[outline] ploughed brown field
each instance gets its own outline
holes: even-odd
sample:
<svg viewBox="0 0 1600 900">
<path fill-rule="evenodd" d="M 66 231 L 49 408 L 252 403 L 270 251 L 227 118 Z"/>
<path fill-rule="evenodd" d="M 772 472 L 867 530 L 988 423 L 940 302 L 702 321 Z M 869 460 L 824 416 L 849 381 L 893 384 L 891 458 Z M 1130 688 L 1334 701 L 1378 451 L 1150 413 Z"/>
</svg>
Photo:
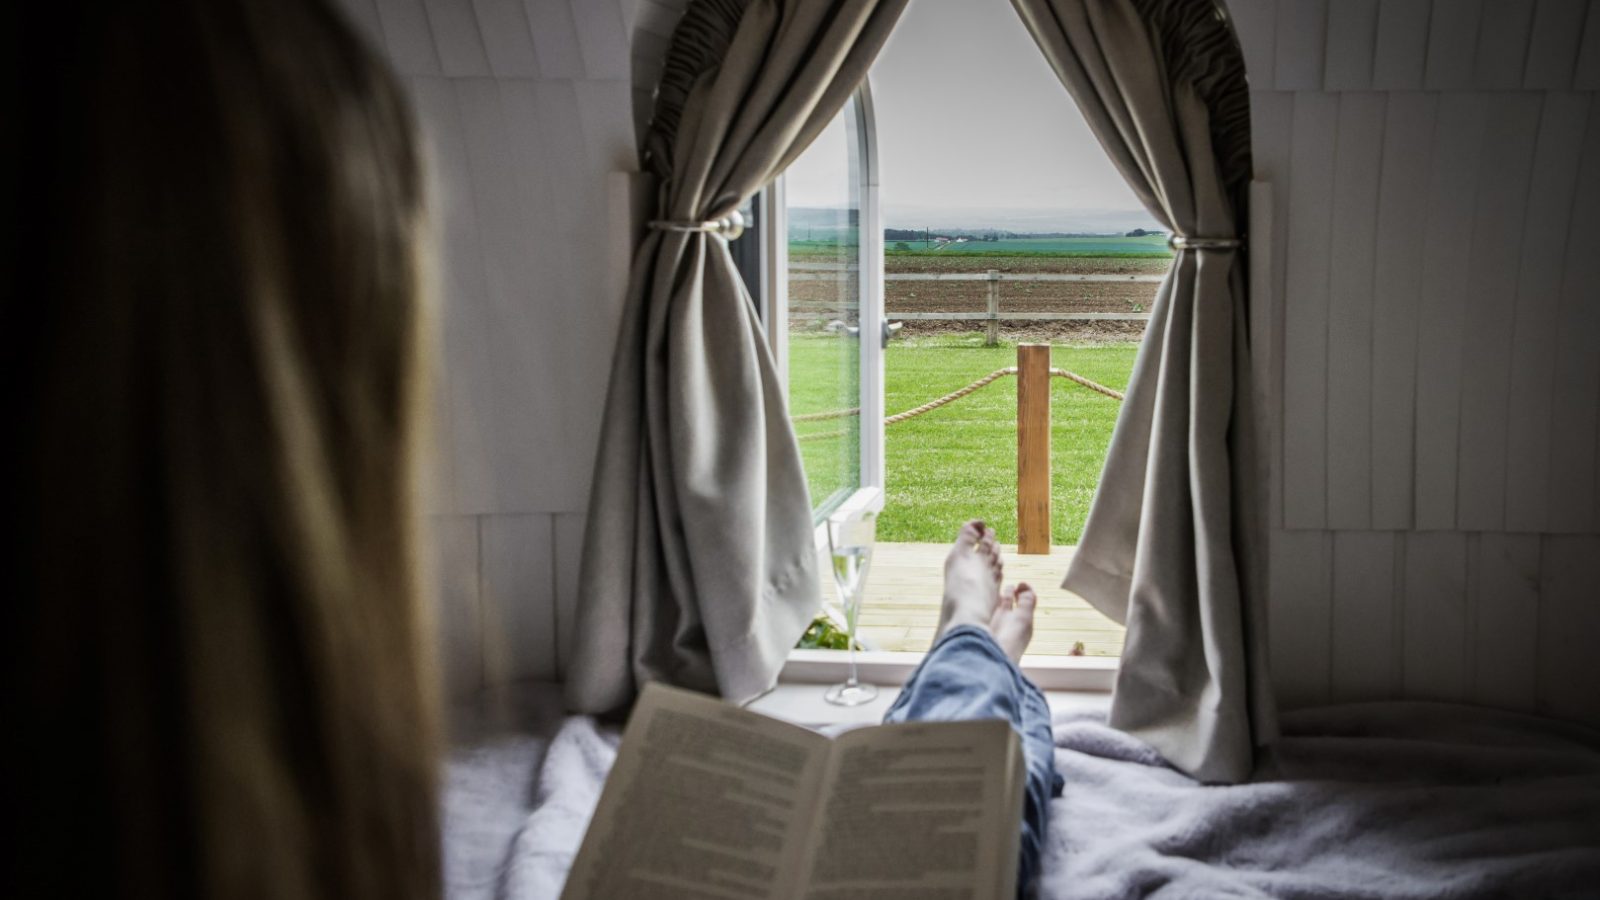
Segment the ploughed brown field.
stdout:
<svg viewBox="0 0 1600 900">
<path fill-rule="evenodd" d="M 1163 275 L 1171 262 L 1165 258 L 1124 258 L 1021 256 L 988 256 L 966 253 L 943 256 L 886 254 L 885 309 L 892 322 L 896 313 L 985 312 L 988 285 L 982 281 L 896 281 L 892 276 L 899 273 L 985 273 L 991 269 L 1004 273 L 1144 275 Z M 1149 313 L 1159 284 L 1151 282 L 1005 282 L 998 284 L 1001 314 L 1022 312 L 1083 313 Z M 1143 333 L 1143 321 L 1042 322 L 1001 321 L 1002 338 L 1013 340 L 1093 341 L 1137 339 Z M 837 307 L 838 285 L 832 281 L 795 279 L 789 285 L 790 304 L 800 329 L 817 316 Z M 974 331 L 984 327 L 980 321 L 905 321 L 902 336 Z"/>
</svg>

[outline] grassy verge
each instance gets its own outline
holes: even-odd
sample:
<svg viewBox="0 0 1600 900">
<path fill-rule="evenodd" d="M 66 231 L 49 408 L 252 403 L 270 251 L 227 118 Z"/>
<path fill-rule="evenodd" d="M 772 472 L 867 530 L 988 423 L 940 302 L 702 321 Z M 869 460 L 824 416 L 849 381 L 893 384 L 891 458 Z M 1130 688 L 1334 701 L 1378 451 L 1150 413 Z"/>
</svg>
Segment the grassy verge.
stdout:
<svg viewBox="0 0 1600 900">
<path fill-rule="evenodd" d="M 980 517 L 991 524 L 1004 542 L 1016 541 L 1015 452 L 1016 379 L 1004 378 L 970 396 L 912 420 L 886 428 L 887 506 L 878 526 L 879 541 L 946 541 L 965 518 Z M 1057 378 L 1052 385 L 1052 541 L 1060 545 L 1077 543 L 1098 480 L 1120 403 Z M 985 347 L 981 333 L 895 340 L 886 351 L 886 410 L 893 415 L 957 389 L 996 369 L 1015 364 L 1015 344 Z M 840 342 L 832 337 L 793 335 L 790 349 L 791 413 L 798 414 L 839 408 Z M 1126 387 L 1138 344 L 1130 343 L 1053 347 L 1052 363 L 1119 390 Z M 809 477 L 814 485 L 834 485 L 847 476 L 848 435 L 801 442 Z M 801 436 L 836 431 L 856 424 L 850 419 L 798 424 Z"/>
</svg>

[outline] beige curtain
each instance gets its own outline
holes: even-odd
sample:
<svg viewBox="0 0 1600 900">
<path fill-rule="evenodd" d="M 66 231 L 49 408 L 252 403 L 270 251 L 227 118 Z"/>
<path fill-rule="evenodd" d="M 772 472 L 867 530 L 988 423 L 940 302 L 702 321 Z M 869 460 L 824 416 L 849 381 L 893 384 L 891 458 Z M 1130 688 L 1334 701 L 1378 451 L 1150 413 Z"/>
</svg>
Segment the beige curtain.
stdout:
<svg viewBox="0 0 1600 900">
<path fill-rule="evenodd" d="M 613 365 L 585 537 L 574 654 L 566 675 L 566 700 L 574 710 L 601 713 L 623 709 L 646 681 L 661 680 L 744 702 L 772 686 L 787 654 L 819 607 L 811 512 L 799 451 L 757 314 L 720 233 L 652 229 L 637 248 Z M 860 84 L 906 0 L 693 0 L 675 32 L 646 144 L 647 165 L 662 184 L 653 218 L 677 224 L 725 218 L 793 161 L 833 118 Z"/>
<path fill-rule="evenodd" d="M 1083 537 L 1063 584 L 1128 628 L 1110 716 L 1111 724 L 1151 743 L 1179 768 L 1204 781 L 1227 782 L 1248 778 L 1256 749 L 1275 737 L 1275 720 L 1266 668 L 1261 521 L 1252 415 L 1243 249 L 1219 248 L 1179 251 L 1159 291 Z M 1195 239 L 1242 239 L 1250 171 L 1248 97 L 1238 44 L 1212 0 L 1012 0 L 1017 10 L 1107 152 L 1147 208 L 1176 234 Z"/>
</svg>

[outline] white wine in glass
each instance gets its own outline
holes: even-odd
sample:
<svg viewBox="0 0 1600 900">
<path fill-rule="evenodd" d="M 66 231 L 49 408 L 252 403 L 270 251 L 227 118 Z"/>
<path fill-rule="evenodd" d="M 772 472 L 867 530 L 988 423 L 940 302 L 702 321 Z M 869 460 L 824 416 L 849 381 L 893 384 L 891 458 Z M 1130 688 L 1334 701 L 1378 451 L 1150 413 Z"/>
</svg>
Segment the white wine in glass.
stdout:
<svg viewBox="0 0 1600 900">
<path fill-rule="evenodd" d="M 834 581 L 838 590 L 845 617 L 849 674 L 845 682 L 830 687 L 825 695 L 827 701 L 836 705 L 853 706 L 869 702 L 877 696 L 877 686 L 861 683 L 858 679 L 855 656 L 856 635 L 865 582 L 870 563 L 875 536 L 875 513 L 868 512 L 845 518 L 829 518 L 827 528 Z"/>
</svg>

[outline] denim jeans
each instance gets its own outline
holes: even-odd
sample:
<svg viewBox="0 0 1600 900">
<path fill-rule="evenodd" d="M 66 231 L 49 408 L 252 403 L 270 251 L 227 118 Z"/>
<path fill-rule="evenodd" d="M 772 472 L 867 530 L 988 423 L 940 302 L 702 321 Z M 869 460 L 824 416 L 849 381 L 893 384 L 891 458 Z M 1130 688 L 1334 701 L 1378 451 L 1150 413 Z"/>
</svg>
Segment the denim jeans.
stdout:
<svg viewBox="0 0 1600 900">
<path fill-rule="evenodd" d="M 1028 893 L 1038 873 L 1041 846 L 1048 824 L 1049 799 L 1061 794 L 1062 780 L 1055 770 L 1050 715 L 1044 695 L 1005 654 L 986 630 L 972 626 L 958 626 L 945 633 L 934 645 L 885 716 L 885 722 L 1002 719 L 1010 722 L 1023 740 L 1027 772 L 1018 879 L 1019 896 Z"/>
</svg>

